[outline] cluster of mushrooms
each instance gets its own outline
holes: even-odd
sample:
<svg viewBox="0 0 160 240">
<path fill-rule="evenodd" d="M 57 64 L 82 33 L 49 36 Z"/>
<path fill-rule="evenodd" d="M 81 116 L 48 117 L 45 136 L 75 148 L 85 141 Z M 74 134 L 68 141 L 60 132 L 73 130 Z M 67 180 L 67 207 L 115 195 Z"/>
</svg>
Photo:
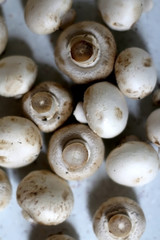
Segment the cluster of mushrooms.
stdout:
<svg viewBox="0 0 160 240">
<path fill-rule="evenodd" d="M 16 116 L 7 116 L 0 118 L 0 166 L 4 168 L 18 168 L 27 166 L 37 159 L 43 146 L 42 133 L 53 133 L 50 139 L 47 154 L 50 170 L 38 170 L 30 172 L 19 184 L 17 190 L 17 201 L 22 210 L 23 216 L 29 221 L 45 225 L 56 225 L 65 221 L 70 215 L 73 209 L 74 199 L 72 191 L 66 180 L 82 180 L 89 177 L 97 171 L 105 157 L 105 147 L 102 139 L 110 139 L 119 135 L 126 128 L 129 114 L 126 97 L 133 99 L 141 99 L 152 93 L 157 83 L 157 73 L 152 58 L 145 50 L 135 47 L 125 49 L 117 56 L 115 39 L 109 28 L 113 29 L 119 31 L 129 30 L 138 20 L 143 12 L 151 10 L 153 4 L 151 0 L 98 0 L 98 8 L 106 26 L 96 22 L 88 21 L 73 23 L 76 14 L 72 7 L 72 0 L 28 0 L 25 7 L 25 21 L 30 30 L 37 34 L 51 34 L 60 28 L 63 29 L 58 39 L 55 49 L 55 60 L 58 68 L 76 84 L 89 84 L 84 93 L 83 101 L 75 103 L 70 90 L 59 83 L 52 81 L 44 81 L 37 85 L 33 85 L 37 77 L 38 67 L 35 61 L 25 56 L 10 56 L 0 59 L 0 96 L 21 99 L 24 113 L 24 117 Z M 106 173 L 116 183 L 130 187 L 143 186 L 155 178 L 159 170 L 159 156 L 152 144 L 160 148 L 160 109 L 156 109 L 148 117 L 146 124 L 146 131 L 148 142 L 141 141 L 135 137 L 128 138 L 109 153 L 106 160 Z M 107 200 L 97 210 L 93 219 L 93 228 L 98 240 L 139 240 L 145 229 L 145 216 L 139 205 L 131 199 L 119 196 Z M 5 171 L 0 168 L 0 209 L 4 209 L 9 203 L 11 199 L 12 187 Z M 0 55 L 5 50 L 8 38 L 7 28 L 1 16 L 0 21 Z M 63 235 L 52 235 L 45 240 L 74 240 L 71 236 Z M 153 101 L 158 107 L 160 103 L 160 91 L 156 90 L 153 96 Z M 114 71 L 117 85 L 110 83 L 105 79 Z M 71 115 L 76 119 L 76 123 L 65 124 Z"/>
</svg>

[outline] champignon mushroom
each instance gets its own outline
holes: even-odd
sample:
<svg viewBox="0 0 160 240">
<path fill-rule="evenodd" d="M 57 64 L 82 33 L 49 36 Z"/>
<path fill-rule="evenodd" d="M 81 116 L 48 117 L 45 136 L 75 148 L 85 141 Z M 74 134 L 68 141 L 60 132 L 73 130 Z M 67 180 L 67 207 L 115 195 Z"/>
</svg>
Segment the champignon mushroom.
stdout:
<svg viewBox="0 0 160 240">
<path fill-rule="evenodd" d="M 0 210 L 3 210 L 9 203 L 11 199 L 12 192 L 12 188 L 7 175 L 1 168 L 0 171 Z"/>
<path fill-rule="evenodd" d="M 48 158 L 51 169 L 57 174 L 63 178 L 69 180 L 80 180 L 86 178 L 90 176 L 98 169 L 102 162 L 104 158 L 104 145 L 100 137 L 99 137 L 89 129 L 86 125 L 80 124 L 73 124 L 64 127 L 56 131 L 52 136 L 49 143 L 48 154 Z"/>
<path fill-rule="evenodd" d="M 40 152 L 42 144 L 42 138 L 39 130 L 34 123 L 27 119 L 21 117 L 15 116 L 5 116 L 7 117 L 0 118 L 0 166 L 8 168 L 16 168 L 25 166 L 33 162 L 38 156 Z"/>
<path fill-rule="evenodd" d="M 152 100 L 154 105 L 159 106 L 160 106 L 160 88 L 156 89 L 153 93 Z"/>
<path fill-rule="evenodd" d="M 113 36 L 109 29 L 104 26 L 103 25 L 93 21 L 84 21 L 72 25 L 63 31 L 59 37 L 56 44 L 55 53 L 55 60 L 57 65 L 63 73 L 64 73 L 68 76 L 76 83 L 81 84 L 90 82 L 95 80 L 104 78 L 108 76 L 112 72 L 116 53 L 116 44 Z"/>
<path fill-rule="evenodd" d="M 134 24 L 138 21 L 141 16 L 142 12 L 149 11 L 152 7 L 152 0 L 141 0 L 143 1 L 137 0 L 128 1 L 124 0 L 98 0 L 98 7 L 104 22 L 111 28 L 118 31 L 123 31 L 131 29 Z"/>
<path fill-rule="evenodd" d="M 25 94 L 22 100 L 23 104 L 23 109 L 26 115 L 33 121 L 37 124 L 41 131 L 45 132 L 49 132 L 53 131 L 63 124 L 68 118 L 70 116 L 72 112 L 73 104 L 72 97 L 68 90 L 63 87 L 63 86 L 55 82 L 42 82 L 29 92 Z"/>
<path fill-rule="evenodd" d="M 60 235 L 53 235 L 47 238 L 46 240 L 76 240 L 71 237 L 67 235 L 63 235 L 59 234 Z"/>
<path fill-rule="evenodd" d="M 23 210 L 34 222 L 39 223 L 45 225 L 56 225 L 61 223 L 66 220 L 69 216 L 72 210 L 73 206 L 73 195 L 71 190 L 67 182 L 49 171 L 45 170 L 36 170 L 38 171 L 33 171 L 28 174 L 19 184 L 17 190 L 17 199 L 18 203 Z"/>
<path fill-rule="evenodd" d="M 151 112 L 146 121 L 146 130 L 148 139 L 153 143 L 159 147 L 160 147 L 160 108 L 158 109 L 157 109 L 152 112 Z"/>
<path fill-rule="evenodd" d="M 99 240 L 117 240 L 115 239 L 124 240 L 139 240 L 145 229 L 146 223 L 144 214 L 142 210 L 138 204 L 136 202 L 129 198 L 123 197 L 115 197 L 111 198 L 107 201 L 101 204 L 101 205 L 96 212 L 94 216 L 93 223 L 94 232 Z"/>
<path fill-rule="evenodd" d="M 26 5 L 25 8 L 25 19 L 26 23 L 31 31 L 37 34 L 49 34 L 54 32 L 59 29 L 62 19 L 64 16 L 70 9 L 72 4 L 72 0 L 45 0 L 28 0 Z"/>
<path fill-rule="evenodd" d="M 74 20 L 75 22 L 76 15 L 76 11 L 74 9 L 70 9 L 62 18 L 61 20 L 60 29 L 62 29 L 62 30 L 73 24 Z"/>
<path fill-rule="evenodd" d="M 2 54 L 6 47 L 8 40 L 8 32 L 7 27 L 5 23 L 3 18 L 0 16 L 0 54 Z"/>
<path fill-rule="evenodd" d="M 126 126 L 128 118 L 128 109 L 126 101 L 123 95 L 118 89 L 117 87 L 110 83 L 106 82 L 101 82 L 97 83 L 92 85 L 93 86 L 88 87 L 84 94 L 83 109 L 86 118 L 89 126 L 97 135 L 103 138 L 112 138 L 116 136 L 122 132 Z M 78 112 L 78 108 L 77 111 L 73 113 L 78 121 L 79 119 Z M 79 110 L 82 111 L 82 108 Z"/>
<path fill-rule="evenodd" d="M 35 81 L 37 74 L 37 66 L 33 60 L 27 57 L 23 56 L 10 56 L 4 58 L 0 60 L 0 95 L 6 97 L 21 97 L 21 95 L 29 91 Z"/>
<path fill-rule="evenodd" d="M 156 151 L 153 147 L 148 144 L 144 142 L 136 141 L 130 141 L 125 143 L 124 143 L 112 150 L 108 156 L 106 162 L 106 170 L 109 177 L 114 181 L 119 184 L 131 187 L 141 186 L 146 184 L 152 181 L 156 176 L 158 172 L 159 168 L 159 160 L 158 155 Z"/>
<path fill-rule="evenodd" d="M 119 55 L 116 60 L 115 67 L 115 73 L 118 86 L 124 95 L 130 98 L 137 99 L 141 99 L 145 97 L 151 93 L 155 87 L 157 80 L 157 74 L 153 61 L 148 53 L 142 49 L 134 47 L 130 48 L 128 48 L 122 51 Z"/>
</svg>

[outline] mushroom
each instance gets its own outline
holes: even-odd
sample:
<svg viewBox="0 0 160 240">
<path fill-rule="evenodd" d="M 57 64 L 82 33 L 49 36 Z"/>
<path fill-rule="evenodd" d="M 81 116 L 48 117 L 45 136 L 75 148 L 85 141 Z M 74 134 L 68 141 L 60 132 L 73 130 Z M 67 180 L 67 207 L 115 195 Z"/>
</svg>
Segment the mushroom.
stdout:
<svg viewBox="0 0 160 240">
<path fill-rule="evenodd" d="M 33 60 L 27 57 L 23 56 L 10 56 L 4 58 L 0 60 L 0 95 L 6 97 L 16 97 L 16 98 L 20 97 L 30 89 L 35 81 L 37 74 L 37 66 Z"/>
<path fill-rule="evenodd" d="M 109 29 L 104 26 L 103 25 L 93 21 L 84 21 L 72 25 L 63 31 L 59 37 L 56 44 L 55 53 L 55 60 L 57 65 L 60 69 L 63 72 L 69 77 L 76 83 L 81 84 L 90 82 L 95 80 L 104 78 L 108 76 L 112 72 L 116 53 L 116 44 L 113 36 Z"/>
<path fill-rule="evenodd" d="M 112 29 L 119 31 L 125 31 L 131 29 L 134 24 L 138 21 L 141 16 L 142 13 L 151 10 L 152 6 L 153 5 L 152 0 L 134 0 L 130 1 L 122 0 L 98 0 L 98 6 L 99 10 L 104 22 Z"/>
<path fill-rule="evenodd" d="M 94 216 L 93 223 L 94 232 L 99 240 L 117 240 L 115 239 L 122 240 L 139 240 L 143 233 L 145 229 L 146 223 L 145 217 L 143 212 L 139 205 L 136 202 L 129 198 L 123 197 L 114 197 L 101 204 L 101 205 L 96 212 Z"/>
<path fill-rule="evenodd" d="M 0 171 L 0 211 L 4 209 L 9 203 L 11 199 L 12 192 L 12 188 L 7 175 L 1 168 Z"/>
<path fill-rule="evenodd" d="M 106 170 L 109 177 L 114 181 L 119 184 L 131 187 L 141 186 L 146 184 L 152 181 L 156 176 L 158 172 L 159 168 L 159 160 L 158 155 L 156 151 L 153 147 L 148 144 L 144 142 L 138 141 L 130 141 L 125 143 L 124 143 L 112 150 L 108 156 L 106 162 Z"/>
<path fill-rule="evenodd" d="M 160 106 L 160 88 L 157 89 L 153 92 L 152 101 L 154 105 L 159 106 Z"/>
<path fill-rule="evenodd" d="M 29 218 L 31 218 L 34 222 L 45 225 L 56 225 L 61 223 L 67 219 L 71 213 L 73 206 L 73 195 L 71 190 L 67 182 L 54 174 L 47 170 L 39 170 L 30 172 L 27 176 L 26 175 L 19 184 L 17 190 L 17 199 L 18 203 L 23 210 Z"/>
<path fill-rule="evenodd" d="M 148 53 L 142 49 L 135 47 L 131 47 L 133 48 L 128 48 L 122 51 L 119 55 L 116 60 L 115 67 L 115 73 L 118 86 L 123 94 L 128 97 L 130 98 L 137 99 L 141 99 L 145 97 L 151 93 L 154 89 L 156 85 L 157 79 L 157 74 L 153 61 Z"/>
<path fill-rule="evenodd" d="M 34 88 L 29 92 L 25 94 L 22 100 L 23 104 L 23 109 L 26 115 L 33 121 L 37 124 L 41 131 L 45 132 L 49 132 L 53 131 L 63 124 L 68 118 L 71 115 L 72 111 L 72 106 L 73 104 L 72 97 L 68 90 L 66 89 L 61 85 L 55 82 L 42 82 Z"/>
<path fill-rule="evenodd" d="M 53 235 L 47 238 L 46 240 L 75 240 L 73 238 L 67 235 L 63 235 L 59 234 L 57 235 Z"/>
<path fill-rule="evenodd" d="M 60 29 L 62 29 L 62 30 L 73 24 L 74 20 L 75 22 L 76 15 L 76 11 L 74 9 L 70 9 L 62 18 L 61 20 Z"/>
<path fill-rule="evenodd" d="M 2 54 L 6 47 L 8 40 L 8 32 L 7 27 L 5 23 L 3 18 L 0 16 L 0 54 Z"/>
<path fill-rule="evenodd" d="M 0 118 L 0 166 L 8 168 L 17 168 L 25 166 L 33 162 L 38 156 L 40 152 L 42 144 L 42 140 L 41 135 L 39 130 L 34 123 L 27 119 L 21 117 L 15 116 L 5 116 L 7 117 Z"/>
<path fill-rule="evenodd" d="M 64 17 L 64 16 L 70 9 L 72 4 L 72 0 L 45 0 L 28 0 L 26 5 L 25 8 L 25 19 L 26 23 L 31 31 L 37 34 L 49 34 L 54 32 L 60 28 L 61 22 Z"/>
<path fill-rule="evenodd" d="M 104 145 L 102 139 L 90 130 L 87 125 L 79 124 L 71 124 L 60 129 L 55 132 L 52 136 L 49 143 L 48 154 L 48 158 L 51 169 L 58 175 L 65 179 L 70 180 L 81 180 L 86 178 L 92 175 L 99 167 L 104 159 Z"/>
<path fill-rule="evenodd" d="M 122 132 L 126 126 L 128 118 L 128 109 L 126 101 L 123 95 L 118 89 L 117 87 L 110 83 L 106 82 L 101 82 L 91 85 L 93 86 L 88 87 L 84 94 L 83 108 L 84 114 L 87 120 L 89 127 L 99 136 L 103 138 L 112 138 L 116 136 Z M 74 113 L 75 116 L 77 120 L 79 120 L 78 109 Z M 82 111 L 82 108 L 79 110 Z M 82 113 L 80 113 L 81 117 Z"/>
<path fill-rule="evenodd" d="M 160 146 L 160 108 L 158 109 L 157 109 L 152 112 L 151 112 L 146 121 L 146 130 L 148 139 L 154 144 L 158 146 L 159 148 Z"/>
</svg>

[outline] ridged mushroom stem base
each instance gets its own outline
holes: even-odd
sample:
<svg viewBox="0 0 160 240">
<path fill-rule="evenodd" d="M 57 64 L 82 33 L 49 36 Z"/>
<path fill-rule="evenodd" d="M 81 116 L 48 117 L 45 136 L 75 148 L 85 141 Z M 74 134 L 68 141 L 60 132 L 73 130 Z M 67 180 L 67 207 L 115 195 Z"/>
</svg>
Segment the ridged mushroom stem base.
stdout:
<svg viewBox="0 0 160 240">
<path fill-rule="evenodd" d="M 64 146 L 64 148 L 62 154 L 63 161 L 64 161 L 67 166 L 67 168 L 71 170 L 72 171 L 76 170 L 85 166 L 87 161 L 88 161 L 89 157 L 89 150 L 86 143 L 83 141 L 79 139 L 75 139 L 70 141 Z"/>
<path fill-rule="evenodd" d="M 87 34 L 78 35 L 74 37 L 70 40 L 70 45 L 69 43 L 70 48 L 71 58 L 75 64 L 76 64 L 81 67 L 89 67 L 95 65 L 95 64 L 99 58 L 99 46 L 98 42 L 94 36 L 90 34 L 86 33 Z"/>
<path fill-rule="evenodd" d="M 132 226 L 131 222 L 128 216 L 123 214 L 117 214 L 113 216 L 109 219 L 108 225 L 109 231 L 109 232 L 116 237 L 119 237 L 124 238 L 128 236 L 129 236 Z"/>
</svg>

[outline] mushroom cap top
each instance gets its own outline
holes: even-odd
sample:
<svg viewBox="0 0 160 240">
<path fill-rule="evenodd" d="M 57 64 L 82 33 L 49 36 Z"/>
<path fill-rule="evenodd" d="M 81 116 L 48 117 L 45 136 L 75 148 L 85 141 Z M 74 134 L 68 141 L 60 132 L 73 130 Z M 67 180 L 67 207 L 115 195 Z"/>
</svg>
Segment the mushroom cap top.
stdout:
<svg viewBox="0 0 160 240">
<path fill-rule="evenodd" d="M 26 115 L 33 121 L 37 124 L 41 131 L 45 132 L 49 132 L 53 131 L 63 124 L 68 118 L 71 115 L 73 107 L 73 102 L 72 97 L 68 90 L 66 89 L 61 85 L 55 82 L 50 82 L 46 81 L 41 83 L 34 88 L 29 92 L 25 94 L 22 100 L 23 104 L 23 109 Z"/>
<path fill-rule="evenodd" d="M 138 0 L 127 1 L 125 0 L 98 0 L 98 7 L 105 23 L 111 28 L 115 30 L 122 31 L 129 30 L 133 25 L 133 24 L 137 22 L 137 21 L 140 17 L 142 13 L 143 9 L 142 1 Z"/>
<path fill-rule="evenodd" d="M 59 234 L 60 235 L 53 235 L 47 238 L 46 240 L 73 240 L 75 239 L 67 235 L 63 235 Z"/>
<path fill-rule="evenodd" d="M 57 174 L 63 178 L 69 180 L 80 180 L 88 177 L 92 175 L 99 167 L 104 159 L 104 145 L 102 139 L 98 136 L 87 126 L 83 124 L 71 124 L 60 129 L 55 132 L 52 136 L 49 143 L 48 154 L 48 158 L 51 169 Z"/>
<path fill-rule="evenodd" d="M 116 60 L 115 67 L 115 73 L 118 86 L 124 95 L 125 95 L 130 98 L 139 99 L 141 99 L 145 97 L 151 93 L 155 87 L 157 80 L 157 73 L 152 59 L 148 52 L 147 52 L 140 48 L 135 47 L 131 47 L 124 50 L 120 53 Z"/>
<path fill-rule="evenodd" d="M 76 23 L 65 29 L 58 38 L 55 50 L 55 60 L 57 65 L 60 69 L 63 72 L 76 83 L 81 84 L 91 82 L 95 80 L 104 78 L 108 76 L 112 72 L 116 53 L 116 44 L 113 36 L 109 29 L 99 23 L 92 21 L 85 21 Z"/>
<path fill-rule="evenodd" d="M 146 130 L 148 139 L 153 143 L 159 147 L 160 147 L 160 108 L 155 110 L 154 110 L 148 117 L 146 121 Z"/>
<path fill-rule="evenodd" d="M 36 78 L 37 74 L 37 66 L 33 60 L 25 56 L 10 56 L 4 58 L 0 60 L 0 95 L 4 96 L 5 97 L 17 97 L 25 93 L 30 89 L 34 82 Z"/>
<path fill-rule="evenodd" d="M 38 156 L 40 152 L 42 144 L 42 138 L 39 130 L 35 124 L 29 120 L 21 117 L 13 116 L 5 116 L 7 117 L 0 118 L 0 166 L 8 168 L 16 168 L 25 166 L 33 162 Z"/>
<path fill-rule="evenodd" d="M 5 23 L 3 18 L 0 16 L 0 54 L 3 52 L 6 47 L 8 40 L 8 32 L 7 27 Z"/>
<path fill-rule="evenodd" d="M 9 203 L 11 199 L 12 192 L 12 188 L 7 175 L 1 168 L 0 171 L 0 210 L 3 210 Z"/>
<path fill-rule="evenodd" d="M 36 170 L 38 171 L 33 171 L 28 174 L 19 184 L 17 191 L 17 200 L 21 208 L 36 222 L 45 225 L 56 225 L 61 223 L 66 220 L 69 216 L 72 210 L 73 206 L 73 195 L 71 190 L 67 182 L 49 171 L 45 170 Z"/>
<path fill-rule="evenodd" d="M 93 86 L 88 87 L 84 94 L 84 98 L 83 107 L 88 124 L 91 129 L 98 135 L 103 138 L 112 138 L 116 136 L 122 132 L 126 126 L 128 118 L 128 109 L 126 101 L 123 95 L 119 90 L 117 87 L 110 83 L 106 82 L 100 82 L 98 83 L 91 85 Z"/>
<path fill-rule="evenodd" d="M 26 5 L 25 8 L 25 19 L 26 23 L 30 29 L 32 31 L 37 34 L 49 34 L 58 30 L 60 26 L 61 20 L 65 13 L 70 9 L 72 4 L 72 0 L 45 0 L 28 0 Z"/>
<path fill-rule="evenodd" d="M 112 150 L 108 156 L 106 162 L 106 169 L 107 173 L 112 180 L 119 184 L 131 187 L 141 186 L 148 183 L 153 180 L 156 176 L 158 172 L 159 168 L 159 160 L 157 152 L 155 151 L 153 147 L 148 144 L 144 142 L 136 141 L 129 141 L 131 142 L 124 143 Z"/>
<path fill-rule="evenodd" d="M 122 240 L 139 240 L 145 229 L 145 227 L 146 223 L 144 214 L 142 210 L 138 204 L 134 201 L 131 199 L 124 197 L 114 197 L 101 204 L 101 205 L 96 212 L 94 216 L 93 223 L 93 227 L 96 235 L 99 240 L 113 240 L 117 239 Z M 112 234 L 113 233 L 109 231 L 109 222 L 112 217 L 118 215 L 118 214 L 122 214 L 124 216 L 128 217 L 131 223 L 131 228 L 128 237 L 117 237 Z M 121 228 L 123 228 L 123 225 L 120 225 Z"/>
</svg>

